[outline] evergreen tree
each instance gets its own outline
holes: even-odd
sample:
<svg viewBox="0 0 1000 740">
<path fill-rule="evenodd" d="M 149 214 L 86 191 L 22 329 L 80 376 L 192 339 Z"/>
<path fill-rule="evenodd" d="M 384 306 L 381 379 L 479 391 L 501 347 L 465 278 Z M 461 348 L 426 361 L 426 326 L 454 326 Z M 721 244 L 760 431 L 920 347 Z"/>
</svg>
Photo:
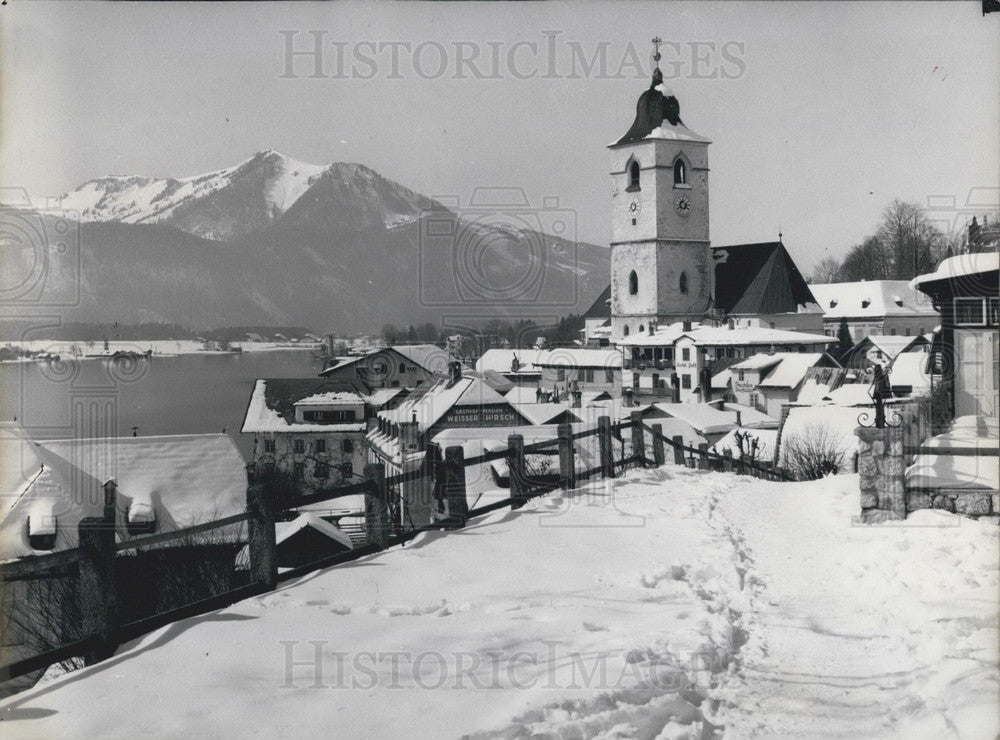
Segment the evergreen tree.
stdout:
<svg viewBox="0 0 1000 740">
<path fill-rule="evenodd" d="M 853 342 L 846 318 L 842 318 L 838 330 L 837 336 L 838 342 L 835 346 L 836 355 L 838 360 L 846 355 L 853 346 Z"/>
</svg>

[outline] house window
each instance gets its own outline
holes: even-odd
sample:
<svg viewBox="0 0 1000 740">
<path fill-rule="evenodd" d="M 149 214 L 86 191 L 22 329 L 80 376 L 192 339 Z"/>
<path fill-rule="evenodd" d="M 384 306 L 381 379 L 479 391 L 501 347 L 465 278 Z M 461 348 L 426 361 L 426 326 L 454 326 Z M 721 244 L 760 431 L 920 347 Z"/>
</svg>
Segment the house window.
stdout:
<svg viewBox="0 0 1000 740">
<path fill-rule="evenodd" d="M 343 463 L 340 467 L 342 474 L 345 479 L 353 476 L 353 468 L 352 463 L 348 461 Z"/>
<path fill-rule="evenodd" d="M 630 295 L 636 295 L 638 291 L 638 277 L 636 271 L 632 270 L 629 275 L 628 282 L 629 284 L 628 289 Z"/>
<path fill-rule="evenodd" d="M 688 280 L 685 272 L 682 272 L 680 276 L 679 283 L 679 288 L 681 293 L 686 294 L 688 291 Z"/>
<path fill-rule="evenodd" d="M 678 159 L 674 164 L 674 185 L 681 185 L 687 183 L 686 174 L 686 166 L 682 159 Z"/>
<path fill-rule="evenodd" d="M 294 439 L 293 442 L 293 452 L 297 454 L 301 454 L 305 452 L 305 445 L 304 440 L 300 439 Z"/>
<path fill-rule="evenodd" d="M 305 463 L 298 462 L 293 464 L 293 474 L 296 479 L 300 479 L 304 477 L 305 471 Z"/>
<path fill-rule="evenodd" d="M 905 329 L 905 336 L 909 337 L 911 335 L 911 331 L 909 327 L 908 327 L 906 328 Z"/>
<path fill-rule="evenodd" d="M 892 328 L 890 331 L 890 335 L 892 336 L 896 336 L 897 334 L 897 330 L 896 328 Z"/>
<path fill-rule="evenodd" d="M 400 373 L 405 375 L 406 371 L 406 366 L 404 363 L 400 363 Z"/>
<path fill-rule="evenodd" d="M 691 374 L 682 374 L 681 379 L 681 387 L 684 389 L 691 389 Z"/>
<path fill-rule="evenodd" d="M 317 462 L 314 469 L 314 476 L 319 479 L 325 479 L 329 477 L 329 468 L 328 464 L 324 463 Z"/>
<path fill-rule="evenodd" d="M 320 453 L 326 453 L 327 449 L 326 439 L 316 439 L 315 442 L 315 452 Z"/>
<path fill-rule="evenodd" d="M 609 384 L 614 383 L 614 372 L 612 368 L 605 368 L 605 382 Z"/>
<path fill-rule="evenodd" d="M 591 367 L 590 369 L 585 369 L 582 371 L 583 375 L 583 381 L 590 383 L 594 382 L 594 371 Z"/>
<path fill-rule="evenodd" d="M 682 361 L 690 361 L 690 348 L 684 347 L 681 351 L 681 355 Z"/>
<path fill-rule="evenodd" d="M 751 393 L 749 397 L 749 405 L 756 409 L 761 410 L 759 399 L 759 395 L 756 393 Z"/>
<path fill-rule="evenodd" d="M 745 371 L 742 369 L 738 371 L 738 377 L 740 381 L 744 381 L 745 379 Z"/>
<path fill-rule="evenodd" d="M 985 323 L 984 308 L 985 299 L 979 298 L 954 298 L 954 320 L 956 325 L 981 325 Z"/>
<path fill-rule="evenodd" d="M 1000 324 L 1000 298 L 994 297 L 990 297 L 988 300 L 988 310 L 987 323 L 994 326 Z"/>
<path fill-rule="evenodd" d="M 640 334 L 644 332 L 645 328 L 643 324 L 640 324 L 638 328 L 638 331 Z"/>
<path fill-rule="evenodd" d="M 275 450 L 275 441 L 272 439 L 265 439 L 263 442 L 263 449 L 265 453 L 273 453 Z"/>
<path fill-rule="evenodd" d="M 623 334 L 624 336 L 628 336 L 630 332 L 629 333 L 629 329 L 628 325 L 624 325 L 623 330 Z"/>
<path fill-rule="evenodd" d="M 628 183 L 627 192 L 631 192 L 640 190 L 640 168 L 639 164 L 636 160 L 631 159 L 627 167 L 628 171 Z"/>
<path fill-rule="evenodd" d="M 354 445 L 351 439 L 343 439 L 341 446 L 342 452 L 345 454 L 349 454 L 353 453 L 354 449 Z"/>
</svg>

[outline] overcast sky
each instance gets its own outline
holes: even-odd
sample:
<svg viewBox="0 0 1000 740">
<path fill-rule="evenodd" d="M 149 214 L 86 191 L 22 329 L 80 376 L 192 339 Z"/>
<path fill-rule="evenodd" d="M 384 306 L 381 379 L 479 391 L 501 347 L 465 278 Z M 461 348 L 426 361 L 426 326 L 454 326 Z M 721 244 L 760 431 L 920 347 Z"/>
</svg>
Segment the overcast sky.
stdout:
<svg viewBox="0 0 1000 740">
<path fill-rule="evenodd" d="M 489 3 L 295 4 L 47 3 L 13 0 L 0 11 L 0 184 L 25 188 L 37 199 L 64 193 L 91 178 L 107 174 L 185 176 L 233 165 L 268 147 L 308 162 L 358 161 L 424 195 L 469 198 L 478 186 L 522 187 L 532 207 L 558 204 L 577 213 L 579 237 L 602 245 L 608 243 L 611 157 L 605 146 L 630 128 L 638 96 L 648 85 L 652 36 L 664 39 L 662 67 L 689 127 L 710 139 L 711 235 L 714 245 L 775 239 L 781 227 L 786 245 L 806 272 L 825 254 L 840 256 L 874 229 L 883 208 L 895 197 L 931 205 L 935 219 L 963 223 L 972 214 L 995 209 L 1000 186 L 1000 13 L 982 17 L 980 2 L 954 3 Z M 287 54 L 313 49 L 319 40 L 321 56 Z"/>
</svg>

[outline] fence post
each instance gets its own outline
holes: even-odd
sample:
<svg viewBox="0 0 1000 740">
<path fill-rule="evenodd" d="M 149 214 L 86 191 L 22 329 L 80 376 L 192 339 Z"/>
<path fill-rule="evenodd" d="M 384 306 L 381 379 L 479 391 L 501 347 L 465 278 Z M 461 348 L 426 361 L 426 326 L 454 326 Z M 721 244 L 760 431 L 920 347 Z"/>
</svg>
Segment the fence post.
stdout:
<svg viewBox="0 0 1000 740">
<path fill-rule="evenodd" d="M 558 429 L 560 471 L 560 485 L 563 491 L 576 488 L 575 457 L 572 435 L 572 428 L 570 424 L 559 424 Z"/>
<path fill-rule="evenodd" d="M 727 448 L 723 450 L 723 459 L 722 463 L 724 472 L 732 472 L 733 468 L 733 458 L 732 449 Z"/>
<path fill-rule="evenodd" d="M 85 665 L 92 665 L 113 656 L 117 645 L 114 635 L 118 625 L 118 598 L 115 576 L 115 482 L 110 480 L 104 484 L 104 517 L 86 517 L 78 523 L 78 545 L 87 555 L 79 564 L 79 591 L 81 614 L 82 635 L 96 637 L 98 644 L 84 655 Z"/>
<path fill-rule="evenodd" d="M 676 435 L 671 438 L 674 444 L 674 464 L 684 466 L 686 465 L 684 452 L 683 448 L 684 444 L 683 436 L 679 435 Z"/>
<path fill-rule="evenodd" d="M 709 468 L 707 454 L 708 447 L 707 443 L 700 443 L 698 446 L 698 457 L 696 467 L 701 470 L 707 469 Z"/>
<path fill-rule="evenodd" d="M 642 416 L 640 411 L 631 411 L 631 420 L 632 448 L 633 457 L 636 459 L 640 466 L 645 467 L 646 461 L 644 437 L 642 423 Z"/>
<path fill-rule="evenodd" d="M 610 417 L 601 415 L 598 419 L 598 432 L 600 463 L 603 478 L 614 478 L 614 468 L 611 425 Z"/>
<path fill-rule="evenodd" d="M 445 481 L 443 491 L 444 496 L 447 503 L 448 517 L 446 525 L 449 529 L 460 528 L 464 526 L 468 517 L 468 504 L 466 490 L 466 482 L 463 447 L 458 446 L 449 446 L 445 452 Z"/>
<path fill-rule="evenodd" d="M 507 461 L 509 478 L 511 505 L 512 510 L 521 508 L 527 500 L 526 472 L 524 454 L 524 436 L 516 433 L 508 436 L 508 448 Z"/>
<path fill-rule="evenodd" d="M 369 489 L 365 493 L 365 526 L 366 544 L 374 544 L 380 551 L 388 546 L 389 519 L 385 469 L 384 463 L 370 463 L 364 467 L 364 477 L 369 483 Z"/>
<path fill-rule="evenodd" d="M 268 492 L 263 484 L 252 481 L 247 487 L 247 511 L 250 516 L 248 520 L 248 546 L 250 562 L 250 574 L 252 581 L 260 583 L 268 590 L 275 590 L 277 583 L 276 538 L 274 524 L 275 518 Z"/>
<path fill-rule="evenodd" d="M 655 467 L 662 467 L 665 463 L 665 452 L 662 431 L 662 424 L 655 423 L 651 425 L 653 431 L 652 435 L 652 443 L 653 459 Z"/>
</svg>

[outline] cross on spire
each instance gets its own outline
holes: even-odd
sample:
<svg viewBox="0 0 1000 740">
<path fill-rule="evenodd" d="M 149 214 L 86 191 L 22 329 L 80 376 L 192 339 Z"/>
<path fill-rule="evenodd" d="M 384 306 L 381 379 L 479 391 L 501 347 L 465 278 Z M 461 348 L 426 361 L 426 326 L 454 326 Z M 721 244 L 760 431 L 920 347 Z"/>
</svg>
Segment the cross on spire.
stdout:
<svg viewBox="0 0 1000 740">
<path fill-rule="evenodd" d="M 659 51 L 659 47 L 662 42 L 662 40 L 658 35 L 651 40 L 654 46 L 654 53 L 653 58 L 657 65 L 661 58 Z"/>
</svg>

